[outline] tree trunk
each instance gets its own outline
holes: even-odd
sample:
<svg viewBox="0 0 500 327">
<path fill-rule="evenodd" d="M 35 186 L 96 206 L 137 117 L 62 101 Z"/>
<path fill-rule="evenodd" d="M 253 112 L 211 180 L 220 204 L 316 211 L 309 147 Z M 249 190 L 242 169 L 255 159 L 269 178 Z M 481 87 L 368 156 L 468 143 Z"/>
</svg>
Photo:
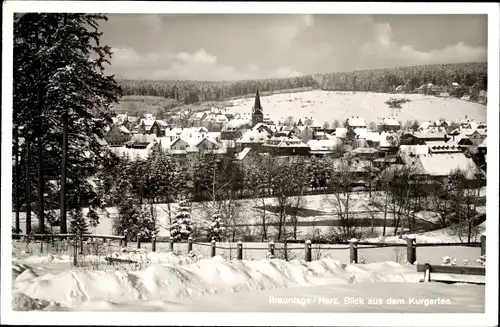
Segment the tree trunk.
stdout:
<svg viewBox="0 0 500 327">
<path fill-rule="evenodd" d="M 45 231 L 45 216 L 44 209 L 45 211 L 44 204 L 44 176 L 43 153 L 43 138 L 39 135 L 38 154 L 38 191 L 39 213 L 39 233 L 44 235 Z"/>
<path fill-rule="evenodd" d="M 31 182 L 31 165 L 30 167 L 31 159 L 31 137 L 29 133 L 29 125 L 27 125 L 26 146 L 26 184 L 26 234 L 31 234 L 31 195 L 32 191 Z"/>
<path fill-rule="evenodd" d="M 67 214 L 66 191 L 67 193 L 66 186 L 67 160 L 68 142 L 68 109 L 65 109 L 63 116 L 63 136 L 61 168 L 61 179 L 60 202 L 60 234 L 67 234 Z"/>
<path fill-rule="evenodd" d="M 20 179 L 19 150 L 19 146 L 18 127 L 16 122 L 14 130 L 14 144 L 15 166 L 15 232 L 19 234 L 20 226 L 20 220 L 19 216 L 20 208 L 20 187 L 19 183 Z"/>
</svg>

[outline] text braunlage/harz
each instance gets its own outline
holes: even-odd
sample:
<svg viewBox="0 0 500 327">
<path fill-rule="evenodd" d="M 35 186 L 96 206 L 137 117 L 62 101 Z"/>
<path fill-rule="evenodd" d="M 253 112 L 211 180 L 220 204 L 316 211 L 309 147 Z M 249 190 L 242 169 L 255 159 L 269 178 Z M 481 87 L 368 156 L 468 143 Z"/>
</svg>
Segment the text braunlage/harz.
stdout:
<svg viewBox="0 0 500 327">
<path fill-rule="evenodd" d="M 400 298 L 387 298 L 365 297 L 326 297 L 322 296 L 314 297 L 279 297 L 269 296 L 269 304 L 286 305 L 299 305 L 303 306 L 314 305 L 372 305 L 403 305 L 426 306 L 424 307 L 443 305 L 451 305 L 450 299 L 440 298 L 420 298 L 416 297 Z"/>
</svg>

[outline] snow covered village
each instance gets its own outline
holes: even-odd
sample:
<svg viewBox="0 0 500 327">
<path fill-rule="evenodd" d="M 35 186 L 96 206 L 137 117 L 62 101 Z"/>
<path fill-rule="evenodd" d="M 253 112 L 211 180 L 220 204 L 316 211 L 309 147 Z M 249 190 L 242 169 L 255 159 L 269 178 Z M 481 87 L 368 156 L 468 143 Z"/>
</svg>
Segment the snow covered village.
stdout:
<svg viewBox="0 0 500 327">
<path fill-rule="evenodd" d="M 202 312 L 410 313 L 486 313 L 486 238 L 488 143 L 488 120 L 488 70 L 486 52 L 486 17 L 469 14 L 460 26 L 485 26 L 471 41 L 479 50 L 467 57 L 459 50 L 451 57 L 444 47 L 468 47 L 470 33 L 457 33 L 454 17 L 426 19 L 410 14 L 405 39 L 398 30 L 404 22 L 384 15 L 291 15 L 197 15 L 41 13 L 14 14 L 12 133 L 12 187 L 2 206 L 9 204 L 12 220 L 2 219 L 2 230 L 11 229 L 11 304 L 13 312 L 110 311 Z M 408 30 L 427 24 L 439 24 L 439 35 L 424 38 Z M 409 53 L 409 44 L 429 47 L 427 59 Z M 332 28 L 348 35 L 356 44 L 342 37 L 326 38 Z M 294 33 L 281 28 L 294 25 Z"/>
</svg>

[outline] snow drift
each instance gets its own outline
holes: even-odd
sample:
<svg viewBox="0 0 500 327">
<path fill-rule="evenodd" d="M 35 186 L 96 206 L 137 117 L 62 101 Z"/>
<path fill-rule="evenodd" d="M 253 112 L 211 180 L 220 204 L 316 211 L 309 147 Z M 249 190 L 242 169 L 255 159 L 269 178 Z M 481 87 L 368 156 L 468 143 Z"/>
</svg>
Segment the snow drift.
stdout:
<svg viewBox="0 0 500 327">
<path fill-rule="evenodd" d="M 361 265 L 346 265 L 336 260 L 326 259 L 310 262 L 296 260 L 288 262 L 278 259 L 253 261 L 239 260 L 227 261 L 220 257 L 216 257 L 185 265 L 165 264 L 155 264 L 144 270 L 132 272 L 128 271 L 99 271 L 71 269 L 57 273 L 48 272 L 42 275 L 25 265 L 13 264 L 13 269 L 19 273 L 13 282 L 13 310 L 32 310 L 51 309 L 55 307 L 78 308 L 87 302 L 120 303 L 138 301 L 167 301 L 182 297 L 188 297 L 222 293 L 318 285 L 359 283 L 364 282 L 418 282 L 421 277 L 415 270 L 393 262 L 384 262 Z"/>
</svg>

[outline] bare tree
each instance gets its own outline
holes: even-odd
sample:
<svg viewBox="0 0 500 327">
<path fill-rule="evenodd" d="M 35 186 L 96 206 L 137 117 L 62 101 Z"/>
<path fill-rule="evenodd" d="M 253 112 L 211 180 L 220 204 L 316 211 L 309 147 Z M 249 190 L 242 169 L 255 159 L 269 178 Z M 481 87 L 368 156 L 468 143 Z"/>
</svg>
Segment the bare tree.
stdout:
<svg viewBox="0 0 500 327">
<path fill-rule="evenodd" d="M 346 157 L 332 161 L 331 172 L 332 177 L 329 186 L 329 194 L 324 196 L 324 201 L 333 207 L 334 214 L 340 219 L 340 227 L 332 227 L 332 231 L 339 240 L 346 241 L 354 237 L 360 238 L 362 233 L 362 226 L 359 226 L 355 223 L 351 213 L 353 205 L 352 198 L 353 181 L 355 180 L 355 173 L 352 167 L 352 157 Z"/>
</svg>

